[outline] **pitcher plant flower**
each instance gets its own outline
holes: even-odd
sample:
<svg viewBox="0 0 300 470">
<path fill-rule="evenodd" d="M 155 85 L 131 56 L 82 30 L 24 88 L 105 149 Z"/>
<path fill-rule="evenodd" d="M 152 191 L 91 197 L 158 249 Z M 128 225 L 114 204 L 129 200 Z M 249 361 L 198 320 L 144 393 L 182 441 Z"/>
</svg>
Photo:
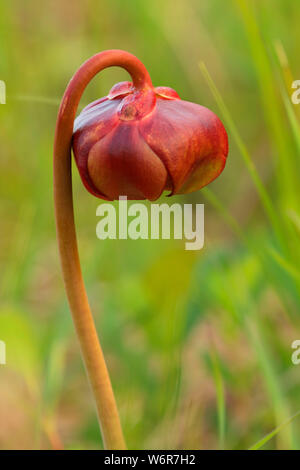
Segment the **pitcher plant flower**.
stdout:
<svg viewBox="0 0 300 470">
<path fill-rule="evenodd" d="M 173 194 L 188 193 L 199 189 L 214 180 L 224 168 L 228 151 L 227 134 L 219 118 L 207 108 L 193 103 L 181 100 L 176 91 L 167 87 L 153 87 L 148 76 L 141 87 L 129 82 L 122 82 L 115 85 L 110 91 L 107 97 L 102 98 L 88 105 L 74 121 L 73 150 L 78 169 L 85 187 L 94 195 L 107 200 L 118 199 L 120 195 L 126 195 L 128 199 L 144 199 L 155 200 L 166 190 Z"/>
<path fill-rule="evenodd" d="M 96 403 L 99 421 L 105 449 L 126 449 L 116 404 L 108 372 L 90 308 L 82 276 L 77 245 L 73 208 L 71 169 L 71 148 L 83 183 L 89 192 L 102 199 L 114 200 L 123 195 L 132 200 L 144 199 L 155 200 L 166 190 L 170 195 L 188 193 L 199 189 L 213 181 L 224 169 L 228 152 L 227 134 L 222 123 L 214 113 L 203 106 L 182 100 L 174 89 L 162 86 L 154 88 L 145 66 L 134 55 L 121 50 L 109 50 L 94 55 L 81 66 L 68 84 L 60 105 L 56 127 L 54 149 L 54 193 L 57 234 L 64 281 L 69 303 L 80 344 L 85 365 Z M 75 120 L 76 114 L 82 94 L 90 81 L 99 71 L 112 66 L 122 67 L 130 74 L 132 81 L 117 83 L 105 97 L 97 100 L 85 107 Z"/>
</svg>

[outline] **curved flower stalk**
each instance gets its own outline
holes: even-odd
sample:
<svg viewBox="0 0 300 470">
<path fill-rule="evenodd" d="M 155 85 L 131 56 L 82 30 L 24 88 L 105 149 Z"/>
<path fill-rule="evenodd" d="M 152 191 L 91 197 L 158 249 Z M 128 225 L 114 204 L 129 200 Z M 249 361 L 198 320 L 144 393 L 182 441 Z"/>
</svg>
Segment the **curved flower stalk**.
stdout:
<svg viewBox="0 0 300 470">
<path fill-rule="evenodd" d="M 99 420 L 105 447 L 109 449 L 126 449 L 117 409 L 107 369 L 90 308 L 81 272 L 74 221 L 71 172 L 71 146 L 84 185 L 94 195 L 103 199 L 112 200 L 124 195 L 131 199 L 157 199 L 165 189 L 173 195 L 197 190 L 209 183 L 219 175 L 224 168 L 228 151 L 227 134 L 221 122 L 215 114 L 202 106 L 181 100 L 175 91 L 166 87 L 153 87 L 149 74 L 143 64 L 132 54 L 119 50 L 108 50 L 93 56 L 80 67 L 69 83 L 62 99 L 57 120 L 54 149 L 54 193 L 57 233 L 64 281 L 69 303 L 88 375 L 96 402 Z M 83 92 L 90 81 L 99 71 L 111 66 L 118 66 L 126 69 L 131 76 L 133 82 L 122 82 L 114 86 L 108 96 L 89 104 L 75 120 L 76 112 Z"/>
</svg>

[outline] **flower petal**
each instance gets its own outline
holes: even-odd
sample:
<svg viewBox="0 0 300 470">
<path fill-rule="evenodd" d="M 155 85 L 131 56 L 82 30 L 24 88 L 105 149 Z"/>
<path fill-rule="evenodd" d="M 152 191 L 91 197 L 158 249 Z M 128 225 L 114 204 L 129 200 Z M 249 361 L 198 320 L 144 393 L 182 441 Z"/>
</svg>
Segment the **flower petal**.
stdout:
<svg viewBox="0 0 300 470">
<path fill-rule="evenodd" d="M 177 194 L 185 194 L 196 191 L 207 185 L 215 179 L 223 170 L 225 166 L 226 162 L 226 156 L 218 154 L 201 159 L 198 165 L 192 171 L 190 176 L 177 192 Z"/>
<path fill-rule="evenodd" d="M 155 200 L 160 196 L 163 190 L 168 176 L 165 166 L 157 156 L 146 143 L 140 135 L 135 122 L 125 122 L 123 121 L 115 128 L 113 132 L 96 143 L 91 150 L 88 157 L 88 169 L 90 177 L 95 187 L 102 193 L 108 196 L 111 200 L 118 199 L 120 195 L 125 195 L 130 199 L 145 199 Z"/>
<path fill-rule="evenodd" d="M 72 142 L 74 155 L 77 166 L 85 187 L 98 197 L 106 196 L 96 190 L 89 176 L 87 165 L 88 157 L 90 150 L 94 144 L 112 131 L 119 121 L 116 113 L 120 100 L 112 101 L 103 100 L 100 104 L 96 104 L 92 107 L 81 113 L 76 119 L 74 125 L 74 130 Z"/>
<path fill-rule="evenodd" d="M 123 81 L 116 84 L 112 87 L 108 95 L 108 99 L 112 100 L 113 99 L 125 96 L 133 91 L 133 86 L 132 82 L 127 81 Z"/>
<path fill-rule="evenodd" d="M 172 183 L 172 194 L 178 193 L 186 181 L 190 178 L 193 171 L 198 168 L 201 161 L 209 157 L 218 159 L 219 155 L 221 159 L 227 156 L 228 149 L 227 134 L 221 122 L 216 115 L 205 107 L 192 103 L 180 100 L 166 100 L 158 99 L 156 108 L 150 117 L 142 120 L 140 123 L 140 130 L 146 141 L 153 150 L 163 161 L 169 173 Z M 216 164 L 215 168 L 216 176 L 214 176 L 213 168 L 208 165 L 209 171 L 209 175 L 208 179 L 212 180 L 216 177 L 219 171 L 220 164 Z M 206 180 L 199 167 L 199 177 L 201 176 L 202 182 Z M 193 180 L 192 186 L 196 186 L 196 181 Z"/>
<path fill-rule="evenodd" d="M 168 87 L 162 86 L 158 86 L 160 87 L 155 87 L 155 92 L 158 96 L 162 98 L 171 100 L 176 99 L 180 99 L 179 95 L 178 94 L 174 89 Z"/>
</svg>

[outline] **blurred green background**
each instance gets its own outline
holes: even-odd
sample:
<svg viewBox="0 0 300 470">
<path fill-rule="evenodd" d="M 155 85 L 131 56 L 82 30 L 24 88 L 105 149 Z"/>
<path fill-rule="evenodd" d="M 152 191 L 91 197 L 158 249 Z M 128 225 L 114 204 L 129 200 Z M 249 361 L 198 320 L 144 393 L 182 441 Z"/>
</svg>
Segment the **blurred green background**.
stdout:
<svg viewBox="0 0 300 470">
<path fill-rule="evenodd" d="M 102 447 L 91 394 L 88 386 L 63 287 L 57 251 L 52 198 L 52 145 L 59 102 L 69 79 L 83 61 L 103 49 L 122 48 L 135 54 L 147 66 L 154 84 L 174 87 L 182 98 L 208 106 L 221 117 L 229 133 L 230 151 L 225 172 L 205 190 L 183 197 L 173 197 L 171 202 L 205 203 L 205 248 L 198 252 L 186 252 L 182 241 L 100 241 L 95 237 L 97 200 L 86 192 L 74 170 L 74 195 L 79 244 L 85 281 L 113 383 L 128 446 L 134 449 L 247 449 L 300 410 L 299 367 L 291 363 L 291 342 L 300 337 L 300 193 L 299 188 L 300 108 L 290 102 L 292 79 L 300 79 L 299 58 L 300 31 L 299 27 L 300 3 L 293 0 L 104 0 L 100 1 L 32 0 L 0 0 L 0 79 L 7 83 L 7 105 L 0 105 L 0 193 L 1 197 L 0 266 L 0 337 L 7 345 L 7 366 L 0 366 L 0 448 L 85 449 Z M 82 105 L 106 94 L 114 83 L 128 78 L 124 71 L 113 67 L 95 78 L 83 96 Z M 263 446 L 270 449 L 300 449 L 300 419 L 295 418 Z"/>
</svg>

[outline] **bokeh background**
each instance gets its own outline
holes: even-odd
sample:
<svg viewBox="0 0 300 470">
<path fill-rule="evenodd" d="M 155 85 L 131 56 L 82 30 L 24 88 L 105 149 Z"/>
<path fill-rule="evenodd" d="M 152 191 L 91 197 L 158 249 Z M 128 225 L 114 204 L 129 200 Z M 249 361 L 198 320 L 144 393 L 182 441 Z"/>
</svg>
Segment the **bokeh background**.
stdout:
<svg viewBox="0 0 300 470">
<path fill-rule="evenodd" d="M 61 0 L 0 0 L 0 79 L 7 83 L 7 104 L 0 106 L 0 221 L 0 337 L 7 345 L 7 366 L 0 366 L 0 449 L 85 449 L 102 448 L 92 397 L 88 386 L 63 287 L 57 251 L 52 198 L 52 150 L 55 122 L 60 99 L 70 78 L 81 63 L 96 52 L 119 47 L 137 55 L 148 68 L 154 84 L 172 86 L 185 99 L 210 107 L 222 118 L 230 137 L 230 153 L 224 174 L 206 189 L 170 202 L 205 203 L 205 248 L 198 252 L 186 252 L 181 241 L 100 241 L 95 236 L 97 200 L 86 192 L 74 170 L 74 193 L 80 252 L 88 293 L 109 367 L 128 446 L 133 449 L 247 449 L 279 426 L 280 430 L 262 448 L 300 449 L 300 419 L 289 420 L 300 408 L 299 379 L 300 366 L 291 364 L 291 343 L 300 337 L 300 193 L 299 188 L 300 108 L 290 102 L 292 80 L 299 78 L 300 4 L 293 0 L 101 0 L 71 1 Z M 106 94 L 114 83 L 128 78 L 125 72 L 116 68 L 104 71 L 89 86 L 82 99 L 82 105 Z"/>
</svg>

